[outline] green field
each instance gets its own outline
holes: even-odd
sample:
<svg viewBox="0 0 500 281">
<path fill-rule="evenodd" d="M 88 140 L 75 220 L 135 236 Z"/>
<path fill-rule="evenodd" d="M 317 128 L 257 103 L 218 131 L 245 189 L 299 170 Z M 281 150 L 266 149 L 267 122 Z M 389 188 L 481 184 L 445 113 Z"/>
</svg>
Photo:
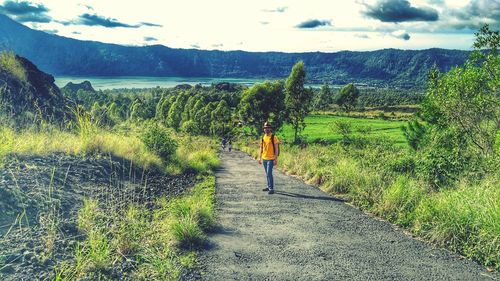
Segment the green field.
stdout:
<svg viewBox="0 0 500 281">
<path fill-rule="evenodd" d="M 321 141 L 328 142 L 334 142 L 341 139 L 341 135 L 331 130 L 333 122 L 337 121 L 342 121 L 351 123 L 354 134 L 360 128 L 369 129 L 370 135 L 386 137 L 399 145 L 406 146 L 406 141 L 401 128 L 401 127 L 408 122 L 402 121 L 393 121 L 377 119 L 354 118 L 323 115 L 312 115 L 305 118 L 306 126 L 305 130 L 302 133 L 308 143 Z M 292 127 L 287 123 L 283 128 L 279 135 L 282 136 L 282 140 L 289 142 L 293 141 L 294 133 Z"/>
</svg>

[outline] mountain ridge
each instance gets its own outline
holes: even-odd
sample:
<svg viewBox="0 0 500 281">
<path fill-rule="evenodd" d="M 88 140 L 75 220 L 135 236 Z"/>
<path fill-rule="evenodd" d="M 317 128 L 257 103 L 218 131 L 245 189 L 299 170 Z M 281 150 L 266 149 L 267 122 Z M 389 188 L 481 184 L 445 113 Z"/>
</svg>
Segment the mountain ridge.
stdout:
<svg viewBox="0 0 500 281">
<path fill-rule="evenodd" d="M 391 48 L 372 51 L 352 51 L 346 50 L 332 53 L 322 52 L 291 53 L 277 52 L 251 52 L 239 50 L 235 51 L 188 49 L 177 49 L 158 44 L 147 46 L 126 46 L 95 41 L 84 41 L 43 32 L 31 29 L 0 14 L 0 50 L 10 50 L 32 61 L 43 71 L 56 75 L 81 76 L 169 76 L 192 77 L 285 79 L 296 61 L 304 59 L 308 82 L 342 84 L 354 82 L 372 85 L 410 86 L 422 86 L 431 67 L 436 64 L 441 71 L 446 71 L 455 66 L 463 64 L 469 55 L 468 51 L 433 48 L 424 50 L 403 50 Z"/>
</svg>

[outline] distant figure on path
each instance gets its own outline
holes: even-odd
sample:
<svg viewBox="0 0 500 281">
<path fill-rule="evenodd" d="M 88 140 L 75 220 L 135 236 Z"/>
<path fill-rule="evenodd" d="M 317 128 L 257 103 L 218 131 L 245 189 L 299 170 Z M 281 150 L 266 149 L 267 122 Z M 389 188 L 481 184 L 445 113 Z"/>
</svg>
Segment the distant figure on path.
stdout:
<svg viewBox="0 0 500 281">
<path fill-rule="evenodd" d="M 274 165 L 277 165 L 277 161 L 279 153 L 279 141 L 277 136 L 272 133 L 272 127 L 269 122 L 265 122 L 263 127 L 265 134 L 261 139 L 259 151 L 259 164 L 263 164 L 266 173 L 267 181 L 267 188 L 264 188 L 263 191 L 268 191 L 268 194 L 274 194 L 274 184 L 272 171 Z"/>
<path fill-rule="evenodd" d="M 232 148 L 232 144 L 231 140 L 228 140 L 228 151 L 231 152 Z"/>
<path fill-rule="evenodd" d="M 227 139 L 225 138 L 223 138 L 221 142 L 221 146 L 223 151 L 225 150 L 226 142 L 227 144 Z"/>
</svg>

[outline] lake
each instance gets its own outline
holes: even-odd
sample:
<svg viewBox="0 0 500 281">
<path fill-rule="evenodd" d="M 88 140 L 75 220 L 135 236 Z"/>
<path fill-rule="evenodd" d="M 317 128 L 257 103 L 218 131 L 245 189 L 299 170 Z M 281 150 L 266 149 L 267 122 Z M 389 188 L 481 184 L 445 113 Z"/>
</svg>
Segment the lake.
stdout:
<svg viewBox="0 0 500 281">
<path fill-rule="evenodd" d="M 222 82 L 227 82 L 247 85 L 250 86 L 256 83 L 264 81 L 265 79 L 226 78 L 193 77 L 133 77 L 129 76 L 123 77 L 92 77 L 70 76 L 59 76 L 55 78 L 55 84 L 59 87 L 64 87 L 68 82 L 79 83 L 86 81 L 90 81 L 94 89 L 98 90 L 122 88 L 153 88 L 159 86 L 165 88 L 173 87 L 180 84 L 187 84 L 194 85 L 199 84 L 206 86 Z"/>
<path fill-rule="evenodd" d="M 137 76 L 95 77 L 73 76 L 57 76 L 55 79 L 55 84 L 62 89 L 68 82 L 79 83 L 86 81 L 90 81 L 94 89 L 98 90 L 132 88 L 153 88 L 159 86 L 163 88 L 169 88 L 181 84 L 186 84 L 193 85 L 200 84 L 204 86 L 209 86 L 216 83 L 225 82 L 240 84 L 251 86 L 256 83 L 260 83 L 266 80 L 266 79 L 238 78 L 221 78 L 199 77 L 147 77 Z M 319 88 L 322 84 L 307 84 L 304 86 L 308 87 Z M 268 79 L 269 80 L 277 80 L 275 79 Z"/>
</svg>

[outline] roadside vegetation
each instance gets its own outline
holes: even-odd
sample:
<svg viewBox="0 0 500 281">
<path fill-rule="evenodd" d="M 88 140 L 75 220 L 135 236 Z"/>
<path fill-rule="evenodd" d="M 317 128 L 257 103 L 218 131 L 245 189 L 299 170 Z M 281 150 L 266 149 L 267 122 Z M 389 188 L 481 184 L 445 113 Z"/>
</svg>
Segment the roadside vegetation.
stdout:
<svg viewBox="0 0 500 281">
<path fill-rule="evenodd" d="M 466 64 L 443 74 L 434 69 L 429 76 L 428 88 L 422 102 L 420 113 L 414 115 L 410 122 L 401 122 L 319 115 L 306 117 L 304 135 L 298 143 L 293 141 L 295 132 L 286 124 L 278 134 L 284 141 L 280 146 L 279 167 L 290 174 L 296 175 L 328 192 L 345 199 L 364 210 L 386 219 L 439 246 L 444 247 L 480 262 L 491 270 L 500 268 L 500 177 L 498 173 L 500 165 L 499 135 L 500 123 L 500 112 L 498 91 L 500 83 L 500 58 L 498 50 L 499 34 L 485 26 L 477 33 L 476 50 Z M 258 141 L 250 137 L 239 142 L 241 149 L 256 157 L 258 150 Z M 352 97 L 347 101 L 353 102 L 358 94 L 351 89 Z M 345 111 L 352 110 L 348 107 L 344 106 Z"/>
</svg>

